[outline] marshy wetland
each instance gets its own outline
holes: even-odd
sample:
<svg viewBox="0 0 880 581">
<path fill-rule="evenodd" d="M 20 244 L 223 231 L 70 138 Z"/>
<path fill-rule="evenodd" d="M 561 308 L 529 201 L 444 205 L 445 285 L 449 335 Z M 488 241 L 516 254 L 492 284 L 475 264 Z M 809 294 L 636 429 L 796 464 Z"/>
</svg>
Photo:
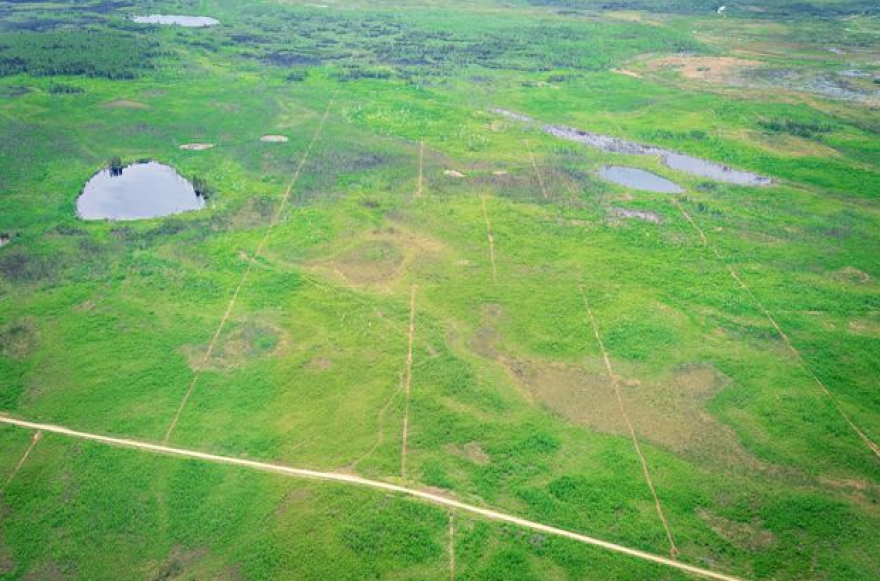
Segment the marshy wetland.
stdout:
<svg viewBox="0 0 880 581">
<path fill-rule="evenodd" d="M 775 0 L 726 7 L 693 0 L 434 0 L 307 3 L 277 0 L 79 0 L 72 2 L 0 2 L 0 580 L 128 580 L 687 581 L 874 581 L 880 577 L 880 252 L 880 112 L 872 102 L 806 86 L 814 78 L 857 92 L 873 90 L 880 65 L 880 13 L 870 0 Z M 218 21 L 210 26 L 133 22 L 131 15 L 181 14 Z"/>
</svg>

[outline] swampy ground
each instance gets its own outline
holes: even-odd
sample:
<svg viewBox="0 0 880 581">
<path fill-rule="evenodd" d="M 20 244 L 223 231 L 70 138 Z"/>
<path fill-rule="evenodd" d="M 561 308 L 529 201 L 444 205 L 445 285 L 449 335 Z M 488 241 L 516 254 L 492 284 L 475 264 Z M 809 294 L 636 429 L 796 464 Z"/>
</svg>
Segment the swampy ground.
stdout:
<svg viewBox="0 0 880 581">
<path fill-rule="evenodd" d="M 483 506 L 744 579 L 849 581 L 880 578 L 880 355 L 880 115 L 876 102 L 880 64 L 880 21 L 875 2 L 815 0 L 730 6 L 723 14 L 698 1 L 595 2 L 590 0 L 360 2 L 85 0 L 78 2 L 0 2 L 0 395 L 2 415 L 94 433 L 395 483 Z M 691 578 L 677 569 L 391 494 L 130 449 L 0 423 L 0 579 L 307 579 L 610 580 Z M 167 218 L 123 223 L 78 220 L 75 202 L 85 182 L 116 155 L 126 164 L 149 158 L 207 180 L 213 193 L 204 210 Z M 668 148 L 771 177 L 765 188 L 722 184 L 675 172 L 655 158 L 601 153 L 492 112 L 497 107 L 550 123 Z M 630 191 L 599 178 L 606 164 L 641 168 L 679 183 L 683 195 Z M 205 28 L 141 25 L 131 15 L 176 14 L 215 17 L 221 24 Z M 288 142 L 263 142 L 264 135 L 284 135 Z"/>
</svg>

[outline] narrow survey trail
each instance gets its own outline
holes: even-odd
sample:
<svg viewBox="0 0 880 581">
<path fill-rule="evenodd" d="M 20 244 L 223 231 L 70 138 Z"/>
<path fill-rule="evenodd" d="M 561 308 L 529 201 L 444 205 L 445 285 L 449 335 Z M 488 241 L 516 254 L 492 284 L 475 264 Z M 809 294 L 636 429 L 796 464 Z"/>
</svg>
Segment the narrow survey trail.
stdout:
<svg viewBox="0 0 880 581">
<path fill-rule="evenodd" d="M 414 197 L 419 198 L 423 195 L 424 175 L 424 142 L 423 140 L 419 142 L 418 182 L 417 185 L 417 190 Z"/>
<path fill-rule="evenodd" d="M 491 223 L 486 209 L 485 196 L 481 195 L 480 197 L 483 215 L 486 226 L 489 251 L 492 273 L 493 283 L 497 284 L 497 271 L 495 255 L 494 236 L 493 236 Z"/>
<path fill-rule="evenodd" d="M 207 349 L 164 435 L 163 442 L 168 442 L 206 365 L 209 361 L 227 321 L 234 308 L 240 293 L 244 287 L 254 265 L 262 253 L 263 249 L 287 204 L 294 186 L 298 180 L 303 168 L 307 162 L 312 150 L 322 131 L 338 92 L 334 92 L 329 101 L 309 144 L 301 158 L 291 179 L 258 245 L 256 252 L 249 257 L 247 266 L 239 282 L 215 331 Z"/>
<path fill-rule="evenodd" d="M 454 512 L 450 510 L 449 514 L 448 537 L 448 552 L 449 558 L 450 580 L 455 581 L 456 576 L 455 553 L 455 531 Z"/>
<path fill-rule="evenodd" d="M 524 140 L 527 148 L 531 163 L 537 177 L 542 193 L 544 200 L 548 199 L 548 197 L 543 178 L 542 174 L 538 167 L 532 150 L 531 145 L 529 140 Z"/>
<path fill-rule="evenodd" d="M 634 448 L 640 461 L 644 477 L 652 495 L 657 513 L 662 523 L 670 545 L 670 555 L 674 560 L 678 555 L 678 550 L 671 529 L 664 512 L 655 488 L 646 459 L 641 449 L 638 438 L 624 403 L 619 386 L 618 380 L 612 369 L 609 356 L 603 342 L 592 310 L 589 304 L 583 285 L 580 285 L 580 291 L 594 335 L 602 353 L 607 374 L 615 394 L 619 409 L 625 421 L 633 443 Z"/>
<path fill-rule="evenodd" d="M 415 335 L 415 319 L 416 297 L 417 285 L 413 284 L 411 287 L 410 298 L 409 328 L 408 335 L 408 349 L 406 361 L 404 384 L 405 401 L 401 453 L 401 478 L 406 480 L 407 474 L 406 469 L 408 432 L 410 408 L 413 356 L 413 347 Z"/>
<path fill-rule="evenodd" d="M 709 242 L 704 232 L 682 205 L 679 200 L 673 197 L 672 202 L 679 210 L 685 219 L 699 235 L 702 245 L 710 250 L 719 262 L 725 266 L 731 276 L 748 296 L 752 302 L 763 314 L 790 351 L 795 360 L 808 376 L 812 378 L 824 396 L 828 398 L 839 415 L 858 436 L 864 444 L 876 457 L 880 459 L 880 448 L 854 421 L 846 412 L 825 384 L 807 363 L 773 316 L 731 265 L 724 258 L 718 249 Z"/>
<path fill-rule="evenodd" d="M 5 482 L 1 488 L 0 486 L 0 492 L 3 492 L 10 485 L 25 463 L 34 448 L 41 439 L 42 437 L 42 432 L 38 430 L 34 433 L 28 446 Z"/>
<path fill-rule="evenodd" d="M 502 512 L 465 503 L 439 494 L 348 474 L 301 469 L 277 464 L 200 452 L 195 450 L 77 431 L 61 426 L 31 422 L 0 415 L 0 423 L 85 440 L 158 454 L 185 458 L 308 479 L 334 482 L 408 496 L 439 506 L 473 514 L 492 521 L 508 523 L 524 528 L 570 540 L 702 577 L 719 581 L 745 581 L 741 578 L 685 563 L 666 557 L 533 521 Z"/>
</svg>

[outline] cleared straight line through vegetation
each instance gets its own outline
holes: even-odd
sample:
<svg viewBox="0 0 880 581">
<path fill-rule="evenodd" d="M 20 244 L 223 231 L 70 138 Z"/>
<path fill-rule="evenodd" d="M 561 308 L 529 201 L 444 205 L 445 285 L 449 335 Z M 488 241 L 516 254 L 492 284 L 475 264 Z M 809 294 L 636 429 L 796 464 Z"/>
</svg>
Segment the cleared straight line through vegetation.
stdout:
<svg viewBox="0 0 880 581">
<path fill-rule="evenodd" d="M 418 182 L 417 185 L 417 190 L 415 196 L 417 199 L 423 195 L 424 175 L 423 167 L 424 159 L 424 142 L 423 140 L 419 142 Z"/>
<path fill-rule="evenodd" d="M 415 319 L 416 297 L 417 285 L 411 285 L 410 300 L 409 327 L 408 334 L 408 348 L 406 362 L 404 383 L 405 401 L 401 453 L 401 476 L 405 481 L 407 474 L 406 469 L 408 432 L 412 373 L 413 359 L 413 347 L 415 335 Z"/>
<path fill-rule="evenodd" d="M 486 226 L 489 251 L 492 273 L 493 283 L 497 284 L 497 272 L 495 256 L 494 238 L 493 236 L 491 223 L 486 209 L 485 196 L 481 195 L 480 197 L 483 216 L 485 221 Z"/>
<path fill-rule="evenodd" d="M 744 581 L 741 578 L 681 562 L 670 558 L 606 541 L 597 538 L 514 516 L 509 514 L 465 503 L 434 493 L 343 473 L 323 472 L 240 458 L 211 454 L 189 449 L 77 431 L 65 427 L 32 422 L 0 415 L 0 424 L 16 426 L 114 446 L 119 446 L 154 453 L 198 460 L 219 464 L 235 466 L 294 477 L 335 482 L 409 496 L 432 504 L 477 515 L 489 520 L 511 524 L 531 530 L 571 540 L 580 543 L 703 577 L 720 581 Z"/>
<path fill-rule="evenodd" d="M 260 256 L 267 241 L 286 206 L 292 191 L 308 159 L 313 148 L 321 133 L 337 94 L 335 91 L 329 101 L 309 144 L 304 152 L 288 185 L 259 243 L 255 253 L 249 257 L 248 263 L 220 321 L 205 353 L 164 435 L 163 442 L 168 442 L 193 391 L 203 371 L 211 356 L 219 338 L 256 261 Z"/>
<path fill-rule="evenodd" d="M 449 514 L 448 543 L 448 551 L 450 567 L 450 581 L 455 581 L 456 576 L 455 553 L 455 533 L 454 512 L 450 511 Z"/>
<path fill-rule="evenodd" d="M 532 150 L 531 145 L 529 140 L 524 140 L 527 148 L 531 163 L 537 177 L 542 193 L 544 199 L 548 198 L 544 182 L 543 177 L 538 167 Z"/>
<path fill-rule="evenodd" d="M 823 393 L 829 400 L 838 413 L 874 455 L 880 459 L 880 448 L 851 418 L 841 406 L 829 389 L 820 379 L 793 345 L 789 338 L 772 315 L 730 264 L 723 257 L 718 249 L 709 242 L 703 231 L 683 206 L 677 198 L 671 199 L 686 220 L 698 234 L 704 247 L 708 248 L 714 255 L 719 262 L 725 266 L 731 276 L 765 316 L 789 350 L 799 365 L 815 382 Z"/>
<path fill-rule="evenodd" d="M 665 530 L 670 546 L 670 554 L 673 559 L 677 558 L 678 552 L 672 532 L 657 494 L 648 466 L 646 459 L 641 449 L 639 441 L 630 418 L 626 410 L 620 390 L 617 378 L 614 374 L 610 363 L 610 359 L 601 337 L 600 332 L 583 286 L 581 284 L 580 292 L 596 340 L 601 350 L 610 384 L 613 388 L 620 412 L 624 419 L 631 437 L 634 448 L 639 458 L 645 479 L 652 495 L 657 513 Z"/>
<path fill-rule="evenodd" d="M 35 431 L 28 446 L 5 482 L 1 488 L 0 486 L 0 492 L 4 491 L 10 484 L 21 469 L 34 448 L 40 440 L 42 436 L 42 431 Z"/>
</svg>

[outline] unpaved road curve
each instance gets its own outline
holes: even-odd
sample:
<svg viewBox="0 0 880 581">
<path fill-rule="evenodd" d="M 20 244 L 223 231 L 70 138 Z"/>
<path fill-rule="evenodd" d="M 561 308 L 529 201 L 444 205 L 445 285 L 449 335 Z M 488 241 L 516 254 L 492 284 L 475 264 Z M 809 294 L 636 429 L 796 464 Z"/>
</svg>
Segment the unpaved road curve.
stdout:
<svg viewBox="0 0 880 581">
<path fill-rule="evenodd" d="M 79 439 L 155 453 L 247 468 L 259 471 L 277 473 L 292 477 L 335 482 L 409 496 L 429 503 L 473 514 L 494 521 L 509 523 L 527 529 L 571 540 L 699 576 L 720 581 L 742 581 L 744 579 L 677 561 L 669 558 L 533 521 L 490 509 L 472 505 L 430 492 L 347 474 L 325 472 L 289 467 L 283 465 L 205 453 L 194 450 L 123 438 L 119 438 L 77 431 L 61 426 L 32 422 L 0 415 L 0 423 Z"/>
</svg>

